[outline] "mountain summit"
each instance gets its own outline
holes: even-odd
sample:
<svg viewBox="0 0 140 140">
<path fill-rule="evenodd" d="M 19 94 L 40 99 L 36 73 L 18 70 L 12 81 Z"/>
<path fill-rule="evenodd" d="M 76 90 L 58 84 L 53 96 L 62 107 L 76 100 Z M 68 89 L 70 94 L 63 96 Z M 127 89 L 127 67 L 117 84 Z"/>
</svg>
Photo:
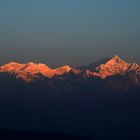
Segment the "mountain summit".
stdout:
<svg viewBox="0 0 140 140">
<path fill-rule="evenodd" d="M 129 63 L 122 59 L 117 55 L 115 55 L 111 58 L 106 58 L 94 63 L 92 63 L 86 66 L 79 67 L 79 69 L 83 70 L 86 71 L 84 70 L 89 70 L 88 75 L 86 73 L 84 74 L 88 76 L 86 77 L 93 76 L 97 76 L 103 79 L 104 79 L 111 76 L 118 75 L 125 75 L 127 73 L 136 73 L 136 74 L 140 73 L 140 66 L 138 64 L 134 63 Z"/>
<path fill-rule="evenodd" d="M 128 71 L 130 64 L 125 61 L 118 56 L 116 55 L 113 56 L 113 57 L 109 59 L 106 63 L 102 64 L 100 64 L 97 68 L 96 66 L 97 73 L 101 78 L 105 78 L 109 76 L 112 76 L 118 74 L 123 74 L 127 71 Z"/>
</svg>

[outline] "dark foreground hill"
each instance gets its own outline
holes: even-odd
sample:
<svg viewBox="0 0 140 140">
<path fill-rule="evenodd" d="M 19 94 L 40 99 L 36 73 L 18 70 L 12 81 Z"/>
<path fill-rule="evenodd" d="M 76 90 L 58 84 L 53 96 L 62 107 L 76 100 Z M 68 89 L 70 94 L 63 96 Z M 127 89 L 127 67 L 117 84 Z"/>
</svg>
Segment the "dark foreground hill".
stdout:
<svg viewBox="0 0 140 140">
<path fill-rule="evenodd" d="M 64 133 L 50 132 L 30 131 L 26 131 L 5 129 L 0 129 L 0 139 L 3 140 L 11 140 L 9 139 L 18 140 L 133 140 L 131 139 L 139 140 L 140 137 L 139 134 L 135 135 L 136 134 L 132 135 L 118 135 L 114 136 L 116 135 L 100 136 L 96 136 L 96 134 L 93 138 L 83 137 L 78 136 L 70 134 Z"/>
<path fill-rule="evenodd" d="M 39 132 L 27 131 L 13 130 L 7 129 L 0 129 L 0 139 L 3 140 L 11 140 L 9 139 L 18 140 L 92 140 L 86 137 L 82 137 L 74 135 L 62 133 L 50 132 L 41 132 L 37 131 Z"/>
</svg>

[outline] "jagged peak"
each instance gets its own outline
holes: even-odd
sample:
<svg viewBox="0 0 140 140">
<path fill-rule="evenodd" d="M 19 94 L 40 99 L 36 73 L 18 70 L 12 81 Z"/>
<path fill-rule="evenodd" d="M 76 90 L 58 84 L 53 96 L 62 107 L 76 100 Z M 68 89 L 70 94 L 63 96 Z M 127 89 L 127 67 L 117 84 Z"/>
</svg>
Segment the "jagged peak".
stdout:
<svg viewBox="0 0 140 140">
<path fill-rule="evenodd" d="M 122 59 L 116 54 L 111 58 L 114 59 Z"/>
<path fill-rule="evenodd" d="M 20 64 L 18 63 L 13 61 L 12 63 L 12 61 L 6 64 L 12 64 L 10 65 L 15 64 Z"/>
<path fill-rule="evenodd" d="M 45 68 L 43 69 L 48 68 L 49 68 L 46 64 L 40 63 L 28 62 L 30 63 L 26 63 L 25 66 L 27 67 L 40 68 Z M 50 69 L 51 69 L 51 68 L 50 67 Z"/>
<path fill-rule="evenodd" d="M 117 74 L 121 74 L 125 73 L 128 69 L 130 64 L 125 61 L 118 56 L 119 55 L 114 55 L 113 57 L 108 60 L 105 64 L 102 64 L 97 67 L 96 66 L 97 74 L 101 75 L 100 76 L 100 77 L 105 78 L 109 76 L 112 76 Z"/>
<path fill-rule="evenodd" d="M 3 72 L 7 72 L 5 71 L 9 72 L 15 70 L 19 70 L 20 68 L 21 67 L 25 65 L 15 62 L 10 62 L 4 65 L 0 66 L 0 73 L 2 71 Z"/>
<path fill-rule="evenodd" d="M 10 65 L 8 66 L 16 65 L 20 65 L 20 63 L 14 62 L 9 62 L 4 65 L 2 66 L 4 66 L 8 65 L 6 66 Z"/>
<path fill-rule="evenodd" d="M 67 72 L 67 73 L 72 69 L 69 65 L 66 65 L 59 67 L 55 69 L 56 71 Z"/>
<path fill-rule="evenodd" d="M 118 55 L 115 55 L 107 61 L 104 65 L 108 66 L 109 65 L 115 65 L 119 64 L 124 65 L 128 65 L 128 64 L 125 60 L 121 59 Z"/>
<path fill-rule="evenodd" d="M 110 60 L 117 62 L 124 61 L 124 60 L 117 55 L 114 55 Z"/>
<path fill-rule="evenodd" d="M 25 64 L 32 65 L 37 65 L 37 64 L 33 62 L 29 62 Z"/>
<path fill-rule="evenodd" d="M 42 63 L 38 63 L 39 66 L 47 66 L 47 65 Z"/>
<path fill-rule="evenodd" d="M 63 65 L 65 66 L 59 67 L 68 71 L 72 70 L 70 69 L 72 68 L 68 65 Z"/>
</svg>

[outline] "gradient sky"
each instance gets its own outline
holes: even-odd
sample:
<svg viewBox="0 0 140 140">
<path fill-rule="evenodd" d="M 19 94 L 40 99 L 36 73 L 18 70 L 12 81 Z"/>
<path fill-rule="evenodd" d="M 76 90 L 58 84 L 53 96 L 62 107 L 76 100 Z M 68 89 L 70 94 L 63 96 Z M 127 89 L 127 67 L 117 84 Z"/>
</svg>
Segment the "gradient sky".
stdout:
<svg viewBox="0 0 140 140">
<path fill-rule="evenodd" d="M 97 61 L 99 59 L 117 54 L 121 56 L 122 58 L 140 63 L 140 0 L 0 0 L 0 64 L 6 63 L 10 61 L 26 62 L 30 61 L 46 63 L 51 67 L 68 64 L 72 66 L 82 65 L 87 64 L 91 62 Z"/>
</svg>

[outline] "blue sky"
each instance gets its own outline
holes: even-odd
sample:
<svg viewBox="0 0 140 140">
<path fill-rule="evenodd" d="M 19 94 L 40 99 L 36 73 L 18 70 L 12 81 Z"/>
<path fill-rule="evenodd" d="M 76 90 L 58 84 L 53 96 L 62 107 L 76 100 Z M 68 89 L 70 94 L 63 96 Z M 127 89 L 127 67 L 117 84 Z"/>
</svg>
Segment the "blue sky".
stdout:
<svg viewBox="0 0 140 140">
<path fill-rule="evenodd" d="M 5 63 L 9 61 L 14 61 L 23 62 L 32 61 L 46 63 L 51 66 L 55 66 L 69 64 L 75 66 L 89 63 L 97 60 L 101 58 L 111 56 L 118 53 L 122 58 L 140 63 L 140 59 L 139 55 L 140 49 L 140 0 L 1 0 L 0 3 L 0 64 Z"/>
</svg>

